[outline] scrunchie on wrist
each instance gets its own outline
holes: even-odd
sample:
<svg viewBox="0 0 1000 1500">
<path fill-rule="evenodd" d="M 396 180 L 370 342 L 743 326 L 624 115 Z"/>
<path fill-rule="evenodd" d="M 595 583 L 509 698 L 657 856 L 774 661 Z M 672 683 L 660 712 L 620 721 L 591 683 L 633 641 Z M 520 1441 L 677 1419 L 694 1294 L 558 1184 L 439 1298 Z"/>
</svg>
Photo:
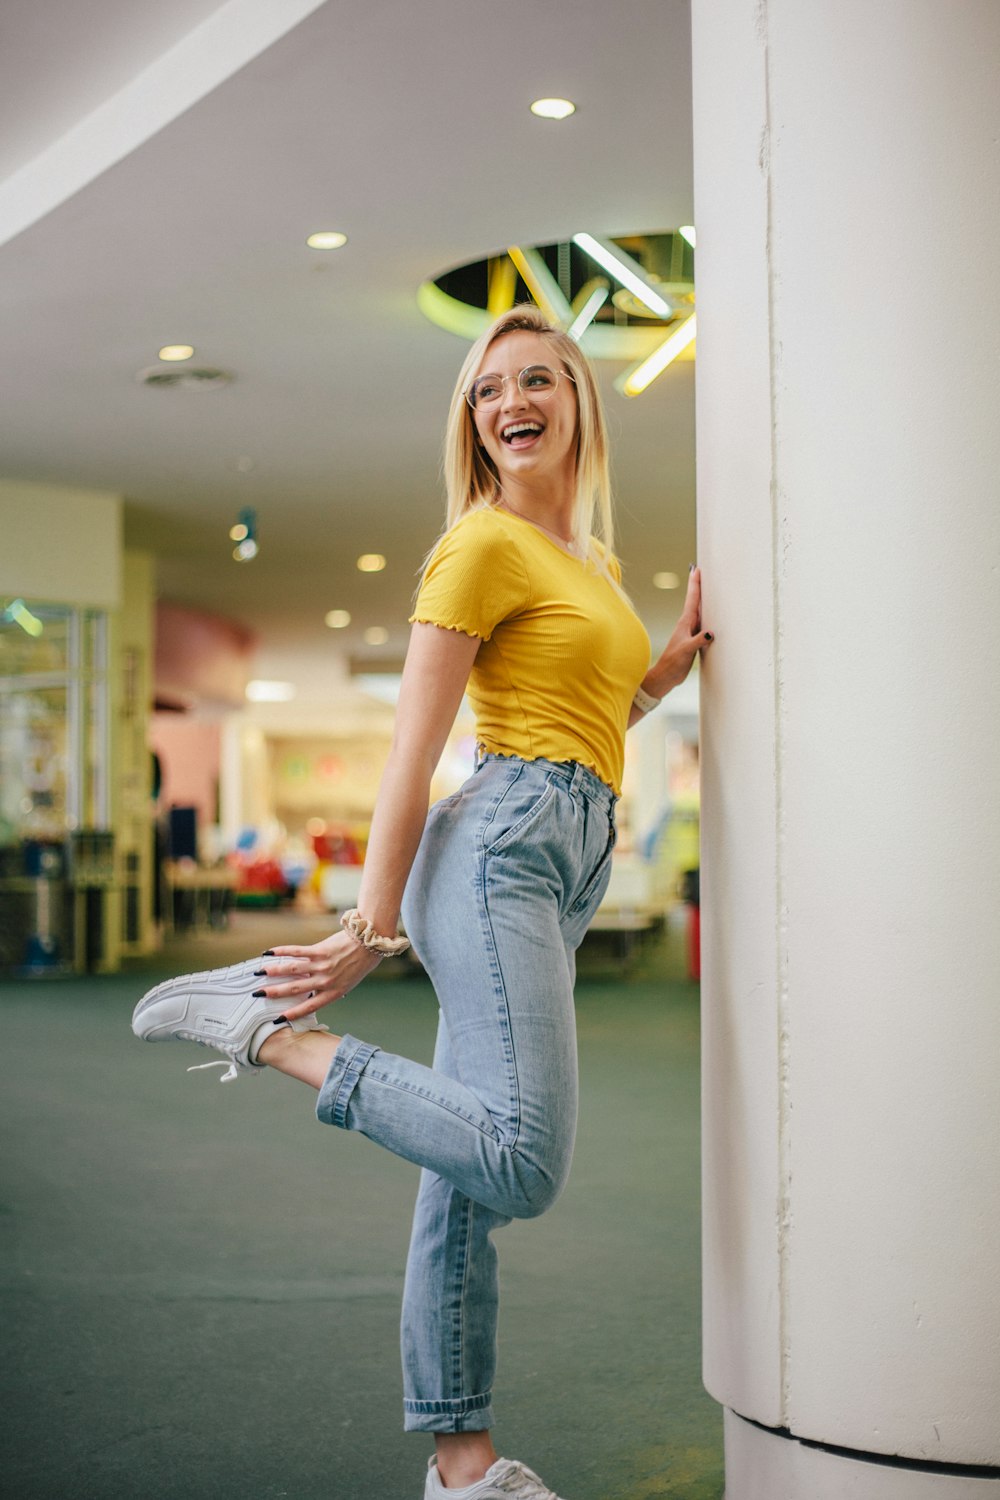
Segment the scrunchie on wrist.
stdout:
<svg viewBox="0 0 1000 1500">
<path fill-rule="evenodd" d="M 341 918 L 341 926 L 362 946 L 382 956 L 399 956 L 412 946 L 408 939 L 401 936 L 390 938 L 378 933 L 371 922 L 362 917 L 355 907 L 344 912 Z"/>
</svg>

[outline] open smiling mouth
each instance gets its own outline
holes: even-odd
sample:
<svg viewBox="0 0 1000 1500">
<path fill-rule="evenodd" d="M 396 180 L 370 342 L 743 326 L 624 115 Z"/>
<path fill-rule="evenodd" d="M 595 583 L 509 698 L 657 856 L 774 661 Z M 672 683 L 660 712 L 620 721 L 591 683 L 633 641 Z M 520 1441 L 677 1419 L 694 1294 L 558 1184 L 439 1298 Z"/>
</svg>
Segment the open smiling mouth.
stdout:
<svg viewBox="0 0 1000 1500">
<path fill-rule="evenodd" d="M 510 424 L 501 431 L 501 438 L 504 443 L 513 448 L 522 448 L 528 446 L 536 440 L 544 430 L 541 424 L 529 421 Z"/>
</svg>

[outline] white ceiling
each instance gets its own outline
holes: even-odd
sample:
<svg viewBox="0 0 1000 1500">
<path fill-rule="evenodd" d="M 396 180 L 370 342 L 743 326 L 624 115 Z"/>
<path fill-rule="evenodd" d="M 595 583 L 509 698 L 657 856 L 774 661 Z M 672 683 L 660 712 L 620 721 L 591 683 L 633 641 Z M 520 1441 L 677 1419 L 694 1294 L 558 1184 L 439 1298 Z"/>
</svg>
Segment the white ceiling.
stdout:
<svg viewBox="0 0 1000 1500">
<path fill-rule="evenodd" d="M 232 615 L 257 630 L 267 650 L 327 650 L 326 609 L 348 607 L 355 621 L 335 645 L 371 657 L 400 654 L 416 571 L 442 520 L 439 438 L 463 342 L 426 322 L 414 303 L 422 279 L 515 242 L 545 244 L 583 228 L 608 236 L 692 222 L 688 0 L 232 0 L 220 7 L 203 0 L 6 1 L 0 38 L 0 90 L 5 118 L 0 166 L 0 411 L 3 423 L 0 474 L 116 491 L 127 497 L 127 539 L 155 551 L 163 596 Z M 664 634 L 677 599 L 651 587 L 654 570 L 685 571 L 694 549 L 693 365 L 678 363 L 641 398 L 627 402 L 610 389 L 619 365 L 602 366 L 614 444 L 621 550 L 628 585 L 654 634 Z M 141 388 L 133 378 L 168 341 L 194 344 L 198 361 L 233 371 L 231 387 L 201 392 Z M 251 565 L 231 562 L 227 530 L 242 505 L 258 509 L 262 553 Z M 559 124 L 529 114 L 531 99 L 556 93 L 577 101 L 578 114 Z M 316 228 L 343 228 L 350 244 L 328 255 L 306 249 L 305 235 Z M 364 550 L 388 555 L 383 575 L 359 575 L 353 561 Z M 373 623 L 391 629 L 385 649 L 363 647 L 360 632 Z"/>
</svg>

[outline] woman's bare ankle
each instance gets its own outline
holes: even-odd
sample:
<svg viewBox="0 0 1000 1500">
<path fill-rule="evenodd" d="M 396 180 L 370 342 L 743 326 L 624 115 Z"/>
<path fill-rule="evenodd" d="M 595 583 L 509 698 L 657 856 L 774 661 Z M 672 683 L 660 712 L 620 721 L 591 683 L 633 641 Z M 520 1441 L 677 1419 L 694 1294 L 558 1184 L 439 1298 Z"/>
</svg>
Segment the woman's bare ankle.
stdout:
<svg viewBox="0 0 1000 1500">
<path fill-rule="evenodd" d="M 476 1483 L 483 1478 L 497 1458 L 489 1430 L 482 1430 L 465 1433 L 435 1434 L 438 1472 L 442 1483 L 446 1488 L 460 1489 Z"/>
<path fill-rule="evenodd" d="M 334 1054 L 340 1042 L 340 1037 L 327 1032 L 314 1030 L 302 1032 L 296 1031 L 289 1026 L 280 1028 L 264 1041 L 257 1055 L 257 1061 L 319 1089 L 325 1080 Z"/>
</svg>

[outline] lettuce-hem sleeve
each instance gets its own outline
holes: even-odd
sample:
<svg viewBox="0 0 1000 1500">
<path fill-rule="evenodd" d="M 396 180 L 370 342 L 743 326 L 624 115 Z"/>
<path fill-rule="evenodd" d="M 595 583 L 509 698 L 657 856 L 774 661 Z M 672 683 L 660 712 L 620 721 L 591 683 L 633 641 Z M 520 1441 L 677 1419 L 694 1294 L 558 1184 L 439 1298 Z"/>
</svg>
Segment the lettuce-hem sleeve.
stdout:
<svg viewBox="0 0 1000 1500">
<path fill-rule="evenodd" d="M 427 565 L 413 607 L 411 623 L 430 623 L 488 641 L 499 624 L 526 609 L 530 596 L 530 585 L 519 549 L 497 513 L 478 510 L 468 513 L 442 537 Z"/>
<path fill-rule="evenodd" d="M 428 624 L 443 629 L 462 634 L 482 640 L 489 639 L 482 632 L 469 625 L 435 619 L 423 613 L 417 613 L 409 617 L 408 624 Z"/>
</svg>

